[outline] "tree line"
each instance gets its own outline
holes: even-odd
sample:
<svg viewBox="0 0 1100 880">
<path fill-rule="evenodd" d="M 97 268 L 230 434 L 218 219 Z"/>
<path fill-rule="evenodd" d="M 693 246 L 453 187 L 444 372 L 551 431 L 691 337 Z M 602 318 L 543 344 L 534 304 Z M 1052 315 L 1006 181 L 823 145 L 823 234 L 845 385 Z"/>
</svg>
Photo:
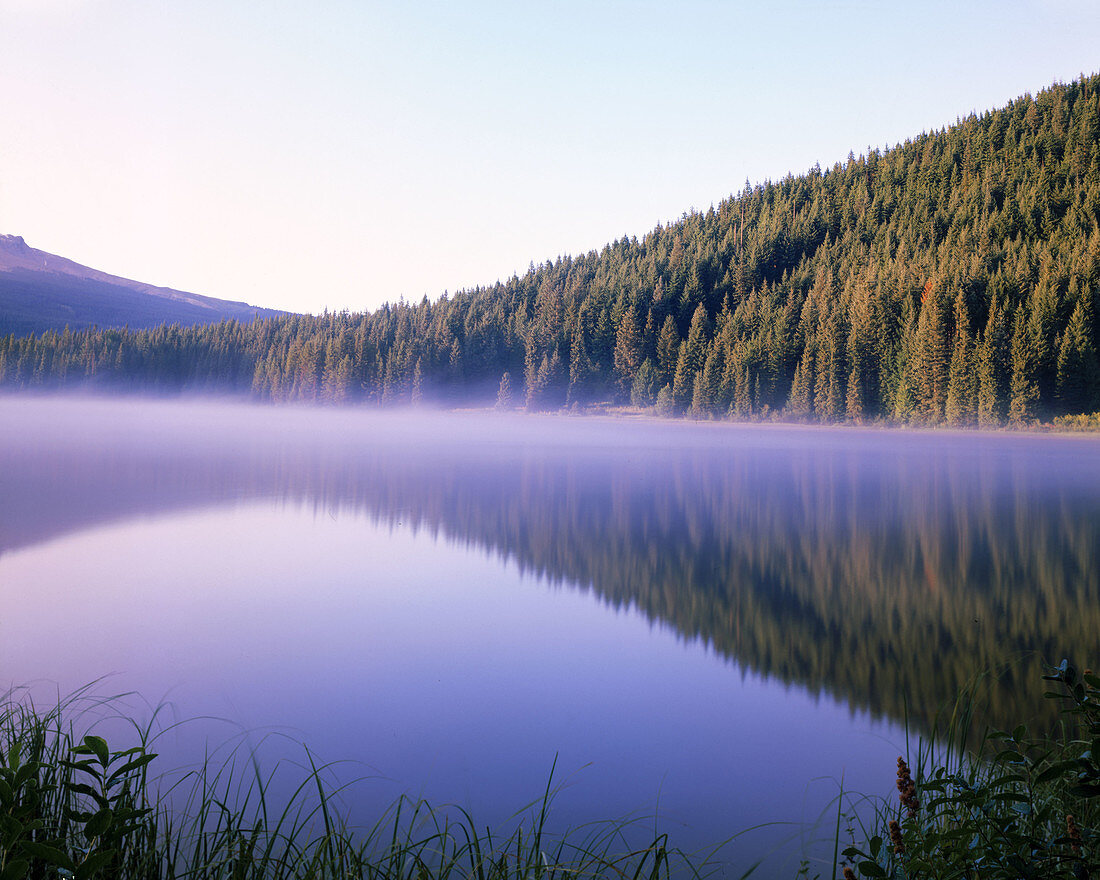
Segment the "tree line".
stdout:
<svg viewBox="0 0 1100 880">
<path fill-rule="evenodd" d="M 0 387 L 29 388 L 89 383 L 114 389 L 231 391 L 268 400 L 396 403 L 473 400 L 537 410 L 622 402 L 695 417 L 762 417 L 964 425 L 997 425 L 1100 410 L 1100 338 L 1095 317 L 1100 304 L 1100 74 L 1061 84 L 884 150 L 873 149 L 828 168 L 752 186 L 712 207 L 580 256 L 556 258 L 496 284 L 354 314 L 345 312 L 136 331 L 107 329 L 0 338 Z"/>
</svg>

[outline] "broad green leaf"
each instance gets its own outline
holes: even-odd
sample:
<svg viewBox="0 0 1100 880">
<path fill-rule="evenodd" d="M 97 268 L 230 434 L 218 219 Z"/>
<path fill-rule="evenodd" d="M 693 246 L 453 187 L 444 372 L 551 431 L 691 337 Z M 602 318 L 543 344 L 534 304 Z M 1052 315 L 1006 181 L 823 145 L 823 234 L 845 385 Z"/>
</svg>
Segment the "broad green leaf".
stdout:
<svg viewBox="0 0 1100 880">
<path fill-rule="evenodd" d="M 113 772 L 107 780 L 109 785 L 120 777 L 125 775 L 146 765 L 156 758 L 157 754 L 146 754 L 128 762 Z"/>
<path fill-rule="evenodd" d="M 84 830 L 84 834 L 89 840 L 100 836 L 109 829 L 113 821 L 113 814 L 110 809 L 104 808 L 95 814 L 86 824 Z"/>
<path fill-rule="evenodd" d="M 103 779 L 102 774 L 93 762 L 87 761 L 72 762 L 63 760 L 59 763 L 63 766 L 73 770 L 87 773 L 98 780 Z"/>
<path fill-rule="evenodd" d="M 26 852 L 33 857 L 52 866 L 72 871 L 74 866 L 72 861 L 66 853 L 56 847 L 41 843 L 33 842 L 27 842 L 22 846 Z"/>
<path fill-rule="evenodd" d="M 1062 761 L 1053 763 L 1038 774 L 1034 780 L 1034 785 L 1040 785 L 1063 775 L 1067 772 L 1075 768 L 1077 761 Z"/>
<path fill-rule="evenodd" d="M 8 863 L 0 873 L 0 880 L 20 880 L 27 875 L 29 868 L 29 864 L 25 860 L 17 859 Z"/>
<path fill-rule="evenodd" d="M 109 764 L 110 760 L 109 748 L 105 740 L 101 737 L 94 735 L 85 735 L 83 742 L 84 746 L 91 750 L 99 760 L 101 764 L 105 767 Z"/>
<path fill-rule="evenodd" d="M 42 766 L 36 762 L 29 762 L 19 768 L 15 775 L 14 782 L 14 788 L 18 789 L 31 781 L 40 768 Z"/>
<path fill-rule="evenodd" d="M 75 876 L 78 880 L 87 880 L 103 869 L 112 859 L 117 853 L 113 850 L 104 850 L 90 854 L 81 864 L 76 867 Z"/>
</svg>

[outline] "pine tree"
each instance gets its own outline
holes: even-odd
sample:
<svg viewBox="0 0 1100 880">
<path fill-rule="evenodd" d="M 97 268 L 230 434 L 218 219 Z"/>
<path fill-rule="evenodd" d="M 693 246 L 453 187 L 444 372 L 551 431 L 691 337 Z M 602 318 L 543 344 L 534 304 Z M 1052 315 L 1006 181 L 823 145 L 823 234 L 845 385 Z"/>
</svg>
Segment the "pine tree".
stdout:
<svg viewBox="0 0 1100 880">
<path fill-rule="evenodd" d="M 657 414 L 664 416 L 674 415 L 675 407 L 671 386 L 667 384 L 659 390 L 655 403 L 655 407 Z"/>
<path fill-rule="evenodd" d="M 499 383 L 496 404 L 497 409 L 503 411 L 511 409 L 513 404 L 513 398 L 510 373 L 506 370 L 502 375 Z"/>
<path fill-rule="evenodd" d="M 1039 392 L 1035 377 L 1035 367 L 1037 359 L 1025 308 L 1023 304 L 1016 309 L 1011 347 L 1011 375 L 1008 417 L 1013 425 L 1025 425 L 1034 420 L 1039 400 Z"/>
<path fill-rule="evenodd" d="M 674 378 L 681 342 L 673 319 L 670 314 L 664 320 L 656 346 L 656 365 L 660 384 L 671 384 Z"/>
<path fill-rule="evenodd" d="M 947 327 L 940 298 L 930 281 L 925 292 L 925 298 L 917 321 L 915 363 L 919 398 L 917 408 L 925 421 L 934 424 L 943 420 L 947 390 L 949 366 L 949 353 Z"/>
<path fill-rule="evenodd" d="M 852 293 L 849 314 L 850 328 L 847 343 L 847 355 L 849 366 L 846 403 L 846 415 L 850 420 L 860 421 L 877 407 L 877 359 L 875 351 L 876 331 L 877 324 L 869 287 L 861 282 Z"/>
<path fill-rule="evenodd" d="M 1100 367 L 1093 341 L 1091 310 L 1086 299 L 1080 298 L 1077 303 L 1060 341 L 1057 365 L 1057 395 L 1060 408 L 1067 413 L 1082 413 L 1096 411 L 1100 406 L 1097 396 L 1100 391 Z"/>
<path fill-rule="evenodd" d="M 714 414 L 716 409 L 716 403 L 723 366 L 721 360 L 720 352 L 717 345 L 712 345 L 708 352 L 703 369 L 696 373 L 693 390 L 692 405 L 692 412 L 695 417 L 700 418 Z"/>
<path fill-rule="evenodd" d="M 969 317 L 964 296 L 961 290 L 956 295 L 954 314 L 955 333 L 949 370 L 947 393 L 945 404 L 945 417 L 948 425 L 959 426 L 971 424 L 974 415 L 973 392 L 972 349 L 969 330 Z"/>
<path fill-rule="evenodd" d="M 687 339 L 680 346 L 672 388 L 675 405 L 682 410 L 691 406 L 695 375 L 704 368 L 707 348 L 706 343 L 708 332 L 708 317 L 704 305 L 699 303 L 692 318 Z"/>
<path fill-rule="evenodd" d="M 847 373 L 845 358 L 844 329 L 842 325 L 839 308 L 833 308 L 824 322 L 820 335 L 820 345 L 818 355 L 818 373 L 815 383 L 815 411 L 818 417 L 825 420 L 836 420 L 844 415 L 846 404 L 846 391 L 845 384 Z"/>
<path fill-rule="evenodd" d="M 410 403 L 414 406 L 421 404 L 423 399 L 423 379 L 421 358 L 419 356 L 416 361 L 413 373 L 410 392 Z"/>
<path fill-rule="evenodd" d="M 633 387 L 635 378 L 644 358 L 644 348 L 642 336 L 639 331 L 637 319 L 632 310 L 626 309 L 618 325 L 613 359 L 619 388 L 622 395 L 627 398 Z"/>
<path fill-rule="evenodd" d="M 638 371 L 631 389 L 630 402 L 635 406 L 650 406 L 654 404 L 658 391 L 658 371 L 651 358 L 646 358 L 643 362 Z"/>
<path fill-rule="evenodd" d="M 1006 391 L 1007 384 L 1005 366 L 1008 360 L 1009 338 L 1005 313 L 995 293 L 990 306 L 987 322 L 977 353 L 978 403 L 978 423 L 985 428 L 1001 424 L 1005 420 L 1007 402 Z"/>
<path fill-rule="evenodd" d="M 787 412 L 796 417 L 803 418 L 812 414 L 814 395 L 812 383 L 813 371 L 811 350 L 808 346 L 804 351 L 803 356 L 796 366 L 790 395 L 787 406 Z"/>
<path fill-rule="evenodd" d="M 588 353 L 588 348 L 585 341 L 584 334 L 578 329 L 573 336 L 570 355 L 569 382 L 566 398 L 567 403 L 585 402 L 591 399 L 593 390 L 594 382 L 597 372 Z"/>
</svg>

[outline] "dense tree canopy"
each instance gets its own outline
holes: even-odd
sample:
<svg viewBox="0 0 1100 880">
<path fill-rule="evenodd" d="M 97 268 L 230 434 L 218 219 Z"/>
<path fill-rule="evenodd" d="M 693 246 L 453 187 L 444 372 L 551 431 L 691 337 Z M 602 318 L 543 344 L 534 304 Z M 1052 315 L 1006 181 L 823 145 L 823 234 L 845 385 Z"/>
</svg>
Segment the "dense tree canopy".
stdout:
<svg viewBox="0 0 1100 880">
<path fill-rule="evenodd" d="M 415 398 L 493 402 L 507 372 L 510 401 L 535 409 L 624 401 L 699 417 L 781 415 L 809 419 L 990 425 L 1100 409 L 1100 75 L 1051 88 L 884 151 L 873 150 L 830 168 L 753 186 L 707 210 L 584 255 L 548 261 L 504 282 L 416 303 L 399 302 L 369 313 L 282 317 L 197 327 L 67 332 L 0 339 L 0 386 L 22 388 L 88 382 L 120 388 L 228 390 L 272 400 L 409 402 Z"/>
</svg>

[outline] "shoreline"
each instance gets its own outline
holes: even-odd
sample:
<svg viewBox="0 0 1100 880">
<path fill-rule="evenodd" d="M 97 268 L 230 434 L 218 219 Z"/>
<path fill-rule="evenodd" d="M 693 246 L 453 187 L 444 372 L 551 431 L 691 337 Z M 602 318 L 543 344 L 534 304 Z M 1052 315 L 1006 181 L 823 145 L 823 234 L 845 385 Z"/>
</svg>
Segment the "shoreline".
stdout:
<svg viewBox="0 0 1100 880">
<path fill-rule="evenodd" d="M 47 401 L 205 404 L 270 412 L 286 411 L 293 412 L 368 413 L 372 415 L 451 415 L 463 417 L 503 417 L 574 421 L 581 419 L 612 424 L 641 424 L 653 426 L 691 426 L 713 429 L 780 429 L 802 431 L 911 434 L 944 437 L 973 438 L 979 437 L 1028 438 L 1043 436 L 1055 438 L 1093 440 L 1100 439 L 1100 428 L 1067 429 L 1052 422 L 1039 422 L 1031 426 L 973 426 L 910 424 L 879 420 L 867 422 L 821 421 L 787 418 L 780 415 L 750 419 L 720 418 L 699 418 L 688 415 L 662 416 L 647 408 L 609 404 L 594 404 L 581 407 L 529 411 L 520 406 L 503 410 L 491 405 L 415 405 L 387 406 L 371 402 L 333 404 L 297 401 L 280 402 L 244 396 L 195 393 L 155 394 L 65 389 L 34 391 L 16 391 L 0 389 L 0 401 Z"/>
</svg>

